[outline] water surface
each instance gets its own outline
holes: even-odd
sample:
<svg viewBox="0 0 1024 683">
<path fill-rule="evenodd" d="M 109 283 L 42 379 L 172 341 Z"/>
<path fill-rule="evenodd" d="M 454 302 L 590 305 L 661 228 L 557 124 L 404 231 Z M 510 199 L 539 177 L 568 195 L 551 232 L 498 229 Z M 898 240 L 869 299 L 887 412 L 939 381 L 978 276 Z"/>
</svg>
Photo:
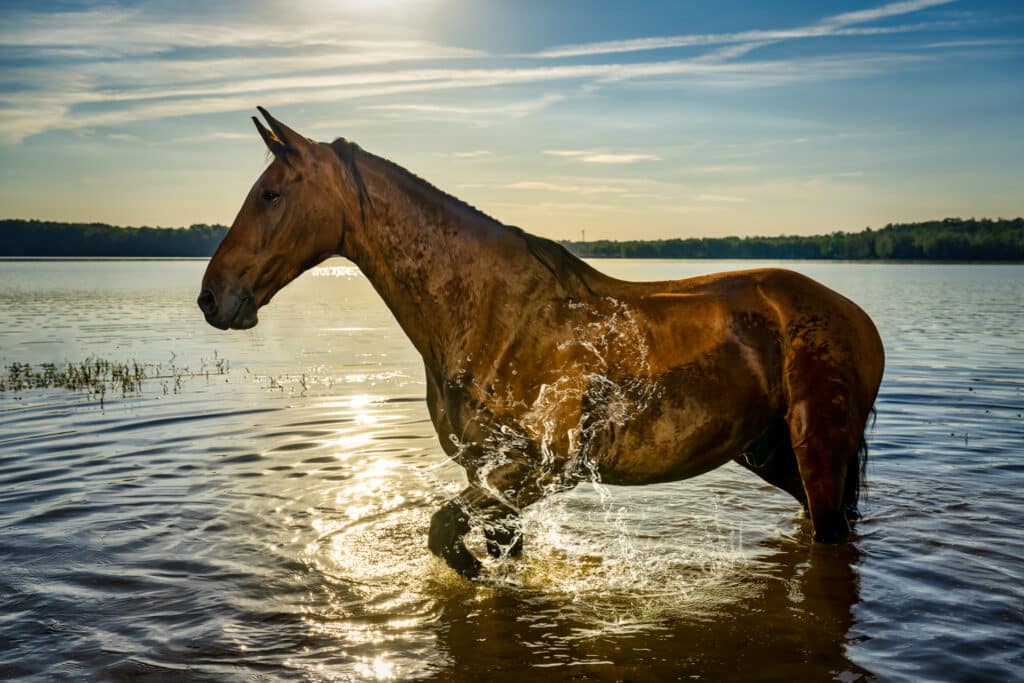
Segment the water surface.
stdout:
<svg viewBox="0 0 1024 683">
<path fill-rule="evenodd" d="M 733 464 L 691 481 L 635 488 L 586 485 L 537 504 L 526 515 L 526 553 L 521 561 L 490 564 L 484 582 L 465 582 L 429 555 L 424 543 L 431 513 L 465 484 L 464 474 L 442 454 L 426 413 L 422 364 L 369 283 L 340 259 L 304 276 L 279 294 L 253 331 L 222 333 L 204 324 L 193 302 L 205 261 L 0 261 L 0 362 L 65 362 L 90 356 L 208 370 L 215 354 L 230 361 L 228 374 L 148 381 L 138 395 L 107 395 L 103 403 L 55 388 L 0 394 L 0 668 L 0 678 L 174 680 L 841 680 L 1018 680 L 1024 676 L 1024 415 L 1024 266 L 988 266 L 786 263 L 856 300 L 875 318 L 886 345 L 887 368 L 870 441 L 869 495 L 854 541 L 841 547 L 816 546 L 792 499 Z M 755 265 L 714 261 L 594 261 L 599 269 L 629 279 L 665 279 Z"/>
</svg>

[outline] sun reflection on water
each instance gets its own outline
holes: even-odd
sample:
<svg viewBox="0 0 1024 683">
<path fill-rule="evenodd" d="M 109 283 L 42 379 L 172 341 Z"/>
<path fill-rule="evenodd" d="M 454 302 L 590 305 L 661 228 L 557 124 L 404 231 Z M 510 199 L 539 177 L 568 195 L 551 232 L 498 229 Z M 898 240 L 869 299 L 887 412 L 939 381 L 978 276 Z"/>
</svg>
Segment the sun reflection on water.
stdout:
<svg viewBox="0 0 1024 683">
<path fill-rule="evenodd" d="M 377 681 L 395 680 L 397 671 L 394 663 L 388 661 L 382 656 L 378 656 L 369 661 L 363 660 L 357 662 L 355 666 L 355 672 L 360 676 Z"/>
<path fill-rule="evenodd" d="M 591 643 L 610 636 L 659 630 L 676 619 L 709 614 L 758 590 L 740 527 L 721 518 L 707 495 L 673 496 L 668 504 L 650 491 L 620 490 L 585 484 L 573 492 L 551 496 L 524 511 L 526 550 L 521 559 L 488 559 L 481 532 L 474 532 L 466 541 L 485 565 L 485 576 L 471 584 L 431 555 L 425 545 L 432 513 L 466 484 L 463 473 L 446 458 L 418 441 L 427 425 L 410 417 L 411 405 L 367 393 L 343 397 L 326 397 L 317 404 L 318 418 L 336 421 L 318 441 L 316 462 L 330 457 L 345 476 L 306 481 L 300 495 L 311 504 L 290 518 L 298 558 L 312 583 L 304 599 L 303 622 L 310 633 L 332 642 L 348 663 L 346 669 L 356 680 L 411 680 L 435 673 L 448 656 L 445 632 L 431 626 L 455 609 L 485 620 L 497 604 L 512 602 L 526 606 L 521 618 L 542 627 L 558 626 L 560 643 Z M 679 513 L 676 523 L 665 528 L 666 507 Z"/>
</svg>

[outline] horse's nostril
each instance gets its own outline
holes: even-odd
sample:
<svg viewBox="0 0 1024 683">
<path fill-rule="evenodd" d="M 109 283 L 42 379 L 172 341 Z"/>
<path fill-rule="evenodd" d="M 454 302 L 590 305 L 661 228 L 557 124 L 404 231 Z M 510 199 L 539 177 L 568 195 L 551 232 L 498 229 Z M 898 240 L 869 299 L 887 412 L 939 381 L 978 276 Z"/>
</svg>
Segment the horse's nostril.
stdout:
<svg viewBox="0 0 1024 683">
<path fill-rule="evenodd" d="M 203 313 L 208 315 L 213 313 L 216 309 L 216 299 L 213 293 L 210 289 L 203 289 L 197 299 L 197 303 Z"/>
</svg>

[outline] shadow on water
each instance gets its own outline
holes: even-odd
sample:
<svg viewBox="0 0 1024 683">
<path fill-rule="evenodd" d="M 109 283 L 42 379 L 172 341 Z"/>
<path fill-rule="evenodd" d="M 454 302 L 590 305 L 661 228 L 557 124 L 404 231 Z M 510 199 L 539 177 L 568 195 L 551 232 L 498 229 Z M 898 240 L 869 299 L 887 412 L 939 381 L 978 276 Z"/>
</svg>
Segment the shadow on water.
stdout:
<svg viewBox="0 0 1024 683">
<path fill-rule="evenodd" d="M 565 605 L 551 597 L 515 591 L 474 591 L 472 595 L 455 594 L 443 602 L 442 642 L 450 661 L 437 675 L 437 680 L 521 680 L 529 669 L 545 680 L 599 681 L 712 680 L 870 680 L 870 673 L 848 660 L 844 652 L 854 623 L 853 608 L 859 601 L 858 565 L 862 557 L 854 544 L 832 547 L 806 543 L 806 538 L 793 538 L 767 544 L 768 555 L 757 561 L 747 598 L 698 610 L 694 616 L 674 615 L 618 632 L 557 618 Z"/>
</svg>

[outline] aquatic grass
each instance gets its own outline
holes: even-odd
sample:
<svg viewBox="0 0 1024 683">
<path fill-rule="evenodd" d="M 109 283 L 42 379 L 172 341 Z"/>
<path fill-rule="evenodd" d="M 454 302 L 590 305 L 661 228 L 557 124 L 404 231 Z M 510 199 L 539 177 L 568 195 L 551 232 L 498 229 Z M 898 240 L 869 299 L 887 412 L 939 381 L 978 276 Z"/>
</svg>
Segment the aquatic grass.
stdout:
<svg viewBox="0 0 1024 683">
<path fill-rule="evenodd" d="M 113 361 L 93 356 L 77 362 L 67 362 L 61 366 L 50 362 L 37 364 L 13 362 L 0 369 L 0 392 L 19 393 L 38 389 L 59 388 L 83 394 L 90 399 L 97 400 L 103 405 L 108 393 L 119 393 L 122 398 L 142 393 L 145 383 L 149 381 L 160 381 L 162 394 L 179 393 L 188 378 L 203 377 L 209 381 L 211 376 L 226 375 L 230 372 L 230 363 L 215 352 L 212 359 L 202 359 L 200 369 L 195 371 L 175 363 L 176 356 L 172 353 L 170 363 L 140 363 L 136 360 L 122 361 Z"/>
</svg>

